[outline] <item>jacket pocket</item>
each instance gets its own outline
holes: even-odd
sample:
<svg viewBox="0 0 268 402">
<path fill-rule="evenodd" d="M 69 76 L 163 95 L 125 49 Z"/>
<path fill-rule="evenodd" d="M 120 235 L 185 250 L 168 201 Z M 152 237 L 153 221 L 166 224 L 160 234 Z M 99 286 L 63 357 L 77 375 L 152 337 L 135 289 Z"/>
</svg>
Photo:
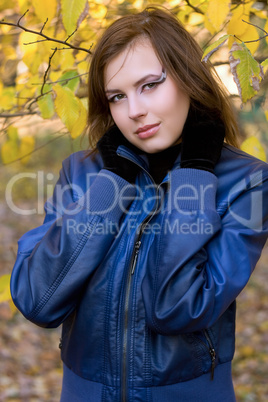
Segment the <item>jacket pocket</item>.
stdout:
<svg viewBox="0 0 268 402">
<path fill-rule="evenodd" d="M 217 355 L 216 354 L 216 350 L 213 343 L 212 338 L 210 334 L 209 329 L 205 329 L 201 331 L 199 331 L 194 333 L 195 337 L 202 346 L 205 351 L 207 351 L 208 354 L 210 358 L 211 364 L 210 368 L 211 376 L 211 380 L 215 379 L 214 378 L 214 374 L 216 362 Z"/>
</svg>

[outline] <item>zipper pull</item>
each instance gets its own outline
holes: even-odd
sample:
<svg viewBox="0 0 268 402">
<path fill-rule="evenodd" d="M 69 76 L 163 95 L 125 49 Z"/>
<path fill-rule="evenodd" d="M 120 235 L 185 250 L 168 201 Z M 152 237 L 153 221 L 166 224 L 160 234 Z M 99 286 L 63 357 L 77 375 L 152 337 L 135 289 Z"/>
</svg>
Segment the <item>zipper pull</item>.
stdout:
<svg viewBox="0 0 268 402">
<path fill-rule="evenodd" d="M 215 349 L 211 348 L 210 348 L 211 364 L 211 380 L 215 379 L 214 378 L 215 362 L 216 358 L 216 354 Z"/>
<path fill-rule="evenodd" d="M 139 251 L 141 245 L 141 241 L 137 241 L 135 244 L 134 249 L 134 255 L 133 259 L 132 266 L 131 274 L 133 275 L 134 273 L 137 261 L 137 259 Z"/>
</svg>

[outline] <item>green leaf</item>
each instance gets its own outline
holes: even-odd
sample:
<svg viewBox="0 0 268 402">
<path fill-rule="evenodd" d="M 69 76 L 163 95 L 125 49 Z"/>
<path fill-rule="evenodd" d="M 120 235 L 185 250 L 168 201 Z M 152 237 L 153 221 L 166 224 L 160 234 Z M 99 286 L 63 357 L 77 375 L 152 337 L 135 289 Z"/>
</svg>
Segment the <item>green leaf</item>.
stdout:
<svg viewBox="0 0 268 402">
<path fill-rule="evenodd" d="M 78 87 L 80 81 L 79 77 L 77 77 L 78 73 L 77 70 L 72 70 L 65 72 L 59 79 L 59 84 L 65 87 L 67 87 L 74 92 L 75 92 Z M 76 78 L 74 78 L 75 76 Z"/>
<path fill-rule="evenodd" d="M 202 57 L 202 61 L 207 62 L 208 60 L 211 56 L 214 53 L 226 42 L 231 35 L 228 34 L 223 36 L 219 39 L 206 48 Z"/>
<path fill-rule="evenodd" d="M 48 119 L 52 118 L 55 113 L 54 103 L 53 100 L 52 93 L 47 93 L 47 94 L 39 98 L 37 102 L 39 108 L 43 119 Z M 47 84 L 44 86 L 43 93 L 45 93 L 51 91 L 52 87 L 52 86 Z M 40 95 L 40 89 L 39 88 L 38 95 Z"/>
<path fill-rule="evenodd" d="M 243 104 L 256 95 L 260 88 L 259 84 L 263 77 L 263 73 L 262 69 L 260 65 L 253 57 L 250 51 L 244 43 L 238 44 L 235 41 L 230 51 L 230 56 L 229 56 L 231 71 L 233 75 L 234 80 L 238 88 L 239 94 Z"/>
<path fill-rule="evenodd" d="M 80 21 L 80 23 L 82 22 L 80 16 L 84 15 L 84 11 L 88 4 L 87 0 L 61 0 L 62 17 L 64 26 L 66 31 L 69 35 L 73 33 L 77 27 Z"/>
</svg>

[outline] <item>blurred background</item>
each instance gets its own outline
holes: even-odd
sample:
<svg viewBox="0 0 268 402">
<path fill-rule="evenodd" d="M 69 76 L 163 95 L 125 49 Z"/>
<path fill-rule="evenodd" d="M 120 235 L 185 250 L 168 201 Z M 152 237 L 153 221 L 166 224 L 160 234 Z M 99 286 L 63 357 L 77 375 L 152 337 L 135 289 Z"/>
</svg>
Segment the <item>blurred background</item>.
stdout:
<svg viewBox="0 0 268 402">
<path fill-rule="evenodd" d="M 71 153 L 88 147 L 86 136 L 82 135 L 86 125 L 86 97 L 87 71 L 90 60 L 88 51 L 95 42 L 96 38 L 111 21 L 121 15 L 143 9 L 150 1 L 112 0 L 108 1 L 66 0 L 46 0 L 45 6 L 36 0 L 2 0 L 0 6 L 0 178 L 0 401 L 26 402 L 59 401 L 62 375 L 59 347 L 60 329 L 50 330 L 39 328 L 28 322 L 15 308 L 10 299 L 8 288 L 9 277 L 16 257 L 18 239 L 27 231 L 41 224 L 44 218 L 43 205 L 47 198 L 51 196 L 63 160 Z M 237 401 L 268 401 L 268 246 L 266 245 L 261 258 L 247 286 L 238 298 L 236 352 L 233 367 L 233 374 Z M 267 37 L 261 40 L 268 28 L 267 19 L 267 1 L 243 1 L 199 0 L 185 1 L 154 1 L 171 9 L 192 33 L 203 48 L 223 35 L 232 33 L 247 41 L 254 40 L 249 46 L 256 62 L 264 63 L 268 56 L 268 44 Z M 265 161 L 268 155 L 268 129 L 267 72 L 254 97 L 241 107 L 242 101 L 230 70 L 228 57 L 232 43 L 227 43 L 213 55 L 211 60 L 233 100 L 239 122 L 241 134 L 240 142 L 242 149 Z M 20 24 L 32 30 L 63 41 L 71 34 L 70 43 L 77 48 L 64 49 L 53 55 L 55 42 L 36 42 L 43 38 L 22 35 L 22 30 L 15 26 L 28 9 Z M 223 16 L 223 20 L 218 22 L 209 17 L 215 7 Z M 241 25 L 242 18 L 256 26 L 245 25 Z M 66 12 L 74 7 L 73 17 Z M 47 14 L 48 21 L 44 26 L 44 18 Z M 263 64 L 265 73 L 268 68 Z M 62 103 L 57 102 L 61 96 Z"/>
</svg>

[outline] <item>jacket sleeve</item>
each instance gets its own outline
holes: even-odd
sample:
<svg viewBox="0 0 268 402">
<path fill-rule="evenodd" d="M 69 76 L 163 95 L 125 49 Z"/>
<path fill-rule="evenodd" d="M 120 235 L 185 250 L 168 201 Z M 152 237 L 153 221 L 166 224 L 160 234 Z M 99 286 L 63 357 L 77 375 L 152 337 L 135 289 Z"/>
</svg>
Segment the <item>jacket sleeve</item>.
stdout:
<svg viewBox="0 0 268 402">
<path fill-rule="evenodd" d="M 39 227 L 28 232 L 19 240 L 17 257 L 11 277 L 11 293 L 14 303 L 26 318 L 40 326 L 47 327 L 55 327 L 61 324 L 65 319 L 75 308 L 83 290 L 93 272 L 101 262 L 115 237 L 115 231 L 111 230 L 103 231 L 98 230 L 99 225 L 104 225 L 106 221 L 117 229 L 124 211 L 135 195 L 136 189 L 120 177 L 104 169 L 97 174 L 92 184 L 78 201 L 73 200 L 75 185 L 71 182 L 69 172 L 70 168 L 68 160 L 63 165 L 58 183 L 56 184 L 52 201 L 47 203 L 45 207 L 46 215 L 44 224 Z M 124 197 L 119 204 L 114 202 L 118 194 L 124 187 Z"/>
<path fill-rule="evenodd" d="M 171 173 L 170 203 L 162 218 L 161 234 L 155 239 L 157 252 L 149 250 L 149 262 L 142 285 L 142 290 L 148 324 L 153 331 L 162 334 L 175 334 L 196 331 L 212 326 L 235 299 L 247 283 L 254 268 L 260 256 L 268 235 L 268 181 L 263 180 L 250 187 L 246 184 L 243 191 L 234 191 L 230 197 L 231 201 L 222 217 L 216 211 L 215 204 L 217 185 L 217 177 L 210 173 L 193 169 L 178 169 Z"/>
</svg>

